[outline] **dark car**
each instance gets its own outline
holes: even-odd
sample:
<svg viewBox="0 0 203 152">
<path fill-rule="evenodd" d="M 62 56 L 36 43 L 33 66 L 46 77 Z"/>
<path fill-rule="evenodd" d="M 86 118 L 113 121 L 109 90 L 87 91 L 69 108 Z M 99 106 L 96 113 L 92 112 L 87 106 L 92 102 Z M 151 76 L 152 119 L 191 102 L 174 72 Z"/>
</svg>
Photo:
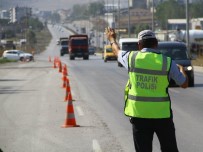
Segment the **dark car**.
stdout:
<svg viewBox="0 0 203 152">
<path fill-rule="evenodd" d="M 89 55 L 95 55 L 95 49 L 96 51 L 95 47 L 89 47 Z"/>
<path fill-rule="evenodd" d="M 188 77 L 189 81 L 189 86 L 192 87 L 194 86 L 194 70 L 191 61 L 191 59 L 188 54 L 186 44 L 182 42 L 170 41 L 166 41 L 168 42 L 159 42 L 158 45 L 158 50 L 166 56 L 170 57 L 178 64 L 182 65 L 184 68 Z M 172 86 L 176 85 L 174 81 L 172 80 L 170 80 L 170 86 Z"/>
<path fill-rule="evenodd" d="M 64 39 L 60 41 L 61 47 L 60 52 L 60 56 L 63 56 L 64 54 L 68 54 L 68 39 Z"/>
</svg>

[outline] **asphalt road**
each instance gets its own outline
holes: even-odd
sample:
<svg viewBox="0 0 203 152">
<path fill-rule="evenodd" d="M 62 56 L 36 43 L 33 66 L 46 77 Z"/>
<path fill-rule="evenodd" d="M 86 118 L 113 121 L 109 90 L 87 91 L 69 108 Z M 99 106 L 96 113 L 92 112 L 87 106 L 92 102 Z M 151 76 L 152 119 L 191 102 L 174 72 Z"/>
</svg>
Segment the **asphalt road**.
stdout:
<svg viewBox="0 0 203 152">
<path fill-rule="evenodd" d="M 56 40 L 65 33 L 70 34 L 66 29 L 62 30 L 57 26 L 48 26 L 51 30 L 53 37 L 49 47 L 43 53 L 36 55 L 36 62 L 31 62 L 0 65 L 0 100 L 1 104 L 0 109 L 0 148 L 5 152 L 73 152 L 130 152 L 134 151 L 131 126 L 127 118 L 123 113 L 123 108 L 124 104 L 123 97 L 123 90 L 128 77 L 127 72 L 124 68 L 119 68 L 114 60 L 106 63 L 102 60 L 100 55 L 90 56 L 89 60 L 78 59 L 70 61 L 67 55 L 60 57 L 62 63 L 67 65 L 72 95 L 75 101 L 73 102 L 76 122 L 81 127 L 60 128 L 65 122 L 67 102 L 64 103 L 65 91 L 62 87 L 62 75 L 57 69 L 53 68 L 53 59 L 55 56 L 59 56 L 59 46 L 56 45 Z M 203 136 L 202 127 L 203 129 L 203 114 L 202 110 L 203 106 L 203 69 L 195 66 L 195 87 L 186 89 L 176 88 L 170 88 L 170 93 L 172 101 L 172 106 L 179 150 L 183 152 L 202 152 L 203 146 L 202 140 Z M 153 152 L 159 152 L 159 144 L 155 135 L 153 146 Z M 52 62 L 49 62 L 50 55 Z"/>
</svg>

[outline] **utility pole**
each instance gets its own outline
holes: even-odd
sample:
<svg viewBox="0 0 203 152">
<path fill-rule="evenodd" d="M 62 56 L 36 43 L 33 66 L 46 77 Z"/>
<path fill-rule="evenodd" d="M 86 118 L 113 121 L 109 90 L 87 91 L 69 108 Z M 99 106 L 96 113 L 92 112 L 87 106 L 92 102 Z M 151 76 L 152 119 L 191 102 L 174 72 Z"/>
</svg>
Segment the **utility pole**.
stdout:
<svg viewBox="0 0 203 152">
<path fill-rule="evenodd" d="M 113 13 L 114 11 L 114 0 L 113 1 Z"/>
<path fill-rule="evenodd" d="M 90 21 L 91 17 L 89 12 L 88 26 L 88 30 L 90 34 L 91 27 L 90 29 Z M 92 0 L 89 0 L 89 8 L 90 10 L 91 1 Z"/>
<path fill-rule="evenodd" d="M 106 12 L 107 18 L 108 28 L 109 26 L 108 16 L 109 14 L 109 7 L 108 0 L 107 1 L 107 6 L 106 4 L 107 8 L 106 6 L 107 10 L 107 14 Z"/>
<path fill-rule="evenodd" d="M 118 39 L 120 39 L 120 31 L 119 33 L 120 27 L 120 0 L 118 0 L 118 22 L 117 20 L 118 24 L 118 30 L 119 28 L 118 33 Z"/>
<path fill-rule="evenodd" d="M 188 6 L 189 0 L 186 0 L 186 43 L 188 51 L 189 56 L 191 52 L 190 51 L 190 44 L 189 31 L 189 4 Z"/>
<path fill-rule="evenodd" d="M 112 28 L 116 29 L 115 28 L 115 15 L 114 10 L 115 12 L 114 4 L 114 0 L 113 1 L 113 5 L 112 3 L 113 9 L 112 13 L 113 11 L 112 17 L 113 15 L 113 21 Z"/>
<path fill-rule="evenodd" d="M 152 0 L 152 31 L 154 31 L 154 0 Z"/>
<path fill-rule="evenodd" d="M 130 7 L 129 4 L 130 6 L 129 1 L 131 0 L 128 0 L 128 37 L 130 38 L 131 37 L 130 32 Z"/>
</svg>

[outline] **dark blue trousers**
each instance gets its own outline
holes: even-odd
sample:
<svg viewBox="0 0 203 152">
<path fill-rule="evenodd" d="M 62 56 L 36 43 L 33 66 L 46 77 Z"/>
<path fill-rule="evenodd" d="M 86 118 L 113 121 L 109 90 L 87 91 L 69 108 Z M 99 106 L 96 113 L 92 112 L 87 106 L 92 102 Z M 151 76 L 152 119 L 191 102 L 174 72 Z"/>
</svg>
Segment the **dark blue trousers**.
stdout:
<svg viewBox="0 0 203 152">
<path fill-rule="evenodd" d="M 176 140 L 174 123 L 172 118 L 164 119 L 150 119 L 134 118 L 130 118 L 130 121 L 132 125 L 133 131 L 133 136 L 135 148 L 136 152 L 152 152 L 153 136 L 155 132 L 159 140 L 161 149 L 162 152 L 178 152 L 177 144 Z"/>
</svg>

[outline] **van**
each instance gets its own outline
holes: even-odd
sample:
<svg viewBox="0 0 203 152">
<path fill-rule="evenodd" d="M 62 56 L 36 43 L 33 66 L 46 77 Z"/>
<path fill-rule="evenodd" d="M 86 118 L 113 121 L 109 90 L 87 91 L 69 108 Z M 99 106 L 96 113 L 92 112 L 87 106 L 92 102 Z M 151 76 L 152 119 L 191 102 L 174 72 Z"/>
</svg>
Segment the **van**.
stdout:
<svg viewBox="0 0 203 152">
<path fill-rule="evenodd" d="M 103 56 L 104 62 L 107 62 L 109 60 L 117 60 L 117 57 L 113 52 L 111 45 L 105 45 L 104 48 L 104 55 Z"/>
<path fill-rule="evenodd" d="M 68 54 L 68 45 L 69 41 L 67 37 L 63 37 L 65 38 L 60 38 L 60 43 L 61 47 L 60 52 L 60 56 L 63 56 L 64 54 Z"/>
<path fill-rule="evenodd" d="M 137 51 L 138 49 L 138 41 L 140 41 L 136 38 L 123 38 L 119 39 L 119 45 L 121 50 L 124 51 Z M 122 67 L 122 65 L 119 61 L 118 63 L 118 66 L 121 67 Z"/>
</svg>

